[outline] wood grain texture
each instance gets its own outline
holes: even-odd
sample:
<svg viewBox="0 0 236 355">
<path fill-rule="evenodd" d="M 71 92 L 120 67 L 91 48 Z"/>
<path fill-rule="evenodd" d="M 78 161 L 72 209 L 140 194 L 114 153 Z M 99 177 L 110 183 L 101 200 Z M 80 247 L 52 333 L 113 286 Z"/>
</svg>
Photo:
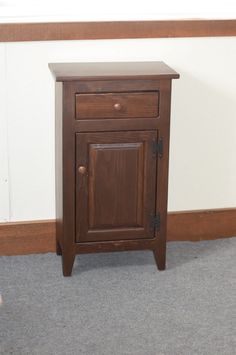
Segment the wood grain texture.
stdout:
<svg viewBox="0 0 236 355">
<path fill-rule="evenodd" d="M 74 121 L 75 114 L 74 105 L 74 93 L 70 83 L 63 83 L 62 112 L 62 161 L 59 163 L 62 163 L 62 190 L 57 189 L 56 192 L 60 197 L 62 204 L 63 216 L 62 225 L 63 231 L 62 242 L 60 246 L 62 253 L 62 259 L 63 275 L 66 276 L 71 274 L 73 263 L 75 256 L 75 206 L 74 202 L 75 180 L 75 140 L 73 139 L 74 133 L 73 127 L 71 123 Z M 61 173 L 60 170 L 55 173 Z"/>
<path fill-rule="evenodd" d="M 104 126 L 106 131 L 110 131 L 110 132 L 114 131 L 141 130 L 154 130 L 158 129 L 159 125 L 159 120 L 156 118 L 148 118 L 142 119 L 144 118 L 128 119 L 113 119 L 105 118 L 107 119 L 102 119 L 76 120 L 74 124 L 75 128 L 80 132 L 88 132 L 86 131 L 95 132 L 104 131 Z"/>
<path fill-rule="evenodd" d="M 149 118 L 158 116 L 158 92 L 148 92 L 136 93 L 110 93 L 88 94 L 76 94 L 76 119 L 93 119 L 116 118 L 143 118 L 141 117 Z"/>
<path fill-rule="evenodd" d="M 157 185 L 156 202 L 156 216 L 159 212 L 161 221 L 159 230 L 156 229 L 156 246 L 153 250 L 155 259 L 159 270 L 164 270 L 166 262 L 166 251 L 167 229 L 167 213 L 168 191 L 168 180 L 169 158 L 169 148 L 170 126 L 170 119 L 171 97 L 171 80 L 164 80 L 160 82 L 160 124 L 158 132 L 159 136 L 163 143 L 163 153 L 161 157 L 158 153 L 158 164 L 156 184 Z"/>
<path fill-rule="evenodd" d="M 56 231 L 57 239 L 56 244 L 57 250 L 57 254 L 61 255 L 62 251 L 60 245 L 62 244 L 63 232 L 63 208 L 62 193 L 56 193 L 63 190 L 63 182 L 62 175 L 63 177 L 62 160 L 62 135 L 63 113 L 63 105 L 62 107 L 63 99 L 63 90 L 61 82 L 57 82 L 56 85 L 55 106 L 55 110 L 57 118 L 55 122 L 55 137 L 58 137 L 55 140 L 55 170 L 58 172 L 55 175 L 55 189 L 56 195 L 55 193 L 56 201 Z"/>
<path fill-rule="evenodd" d="M 147 21 L 126 21 L 104 22 L 68 22 L 46 23 L 24 23 L 0 24 L 0 42 L 30 41 L 66 40 L 85 40 L 108 39 L 141 38 L 154 38 L 177 37 L 204 37 L 227 36 L 236 36 L 236 19 L 215 20 L 213 19 L 194 19 L 192 20 L 169 20 Z"/>
<path fill-rule="evenodd" d="M 45 220 L 41 221 L 28 221 L 22 222 L 0 223 L 0 255 L 16 255 L 38 253 L 43 253 L 55 251 L 55 245 L 56 225 L 54 220 Z"/>
<path fill-rule="evenodd" d="M 82 252 L 82 244 L 95 242 L 88 250 L 95 252 L 101 250 L 99 243 L 109 242 L 109 251 L 112 243 L 115 251 L 120 250 L 118 244 L 122 244 L 122 250 L 137 247 L 137 239 L 139 239 L 139 249 L 153 247 L 158 268 L 162 270 L 165 268 L 166 220 L 167 181 L 157 193 L 156 184 L 156 164 L 152 163 L 161 157 L 163 170 L 160 176 L 167 179 L 169 128 L 171 79 L 179 78 L 179 74 L 162 62 L 123 62 L 105 63 L 58 63 L 49 65 L 57 81 L 63 81 L 63 211 L 63 238 L 57 237 L 57 250 L 58 254 L 62 253 L 63 271 L 63 276 L 71 276 L 73 261 L 76 253 Z M 147 111 L 144 103 L 135 107 L 134 93 L 138 93 L 140 98 L 148 94 L 144 91 L 143 82 L 145 87 L 155 87 L 154 92 L 160 91 L 161 102 L 159 106 L 160 115 L 158 119 L 162 138 L 166 139 L 164 155 L 157 154 L 157 131 L 150 131 L 151 127 L 144 131 L 139 131 L 140 120 L 133 131 L 118 131 L 107 132 L 107 123 L 102 128 L 103 132 L 89 132 L 90 124 L 86 133 L 78 133 L 76 115 L 76 97 L 89 94 L 93 102 L 95 97 L 103 95 L 107 98 L 109 92 L 109 100 L 100 105 L 96 99 L 92 116 L 105 118 L 110 121 L 116 122 L 118 117 L 106 117 L 107 107 L 110 97 L 128 95 L 128 100 L 116 104 L 122 105 L 125 103 L 130 105 L 128 117 L 126 121 L 134 121 L 143 115 L 143 110 Z M 164 201 L 155 218 L 155 197 L 158 193 L 158 200 Z M 137 216 L 141 213 L 144 222 L 139 225 Z M 142 191 L 139 177 L 142 173 L 144 190 Z M 88 102 L 83 110 L 85 115 L 90 106 Z M 159 214 L 162 221 L 160 232 L 158 226 Z M 156 240 L 147 244 L 144 238 Z M 144 147 L 134 149 L 133 143 Z M 154 235 L 154 225 L 159 234 Z M 148 106 L 157 106 L 157 99 L 153 104 Z M 143 168 L 138 164 L 143 159 Z M 97 105 L 99 113 L 95 114 Z M 75 137 L 77 148 L 74 147 Z M 146 121 L 145 115 L 141 120 Z M 91 120 L 85 119 L 86 124 Z M 98 148 L 90 150 L 92 146 Z M 135 197 L 143 195 L 141 199 Z M 94 169 L 91 174 L 91 165 Z M 129 90 L 125 90 L 128 84 Z"/>
<path fill-rule="evenodd" d="M 224 238 L 236 236 L 236 208 L 228 209 L 203 210 L 195 211 L 188 211 L 172 212 L 168 213 L 167 224 L 167 241 L 191 241 L 196 242 L 202 240 L 211 240 L 219 238 Z M 30 221 L 26 222 L 0 223 L 0 255 L 16 255 L 37 253 L 56 252 L 55 233 L 55 220 L 48 220 L 44 221 Z M 109 247 L 105 250 L 108 251 Z"/>
<path fill-rule="evenodd" d="M 156 156 L 153 157 L 152 146 L 152 142 L 156 141 L 156 131 L 127 131 L 120 132 L 76 133 L 76 140 L 77 145 L 76 152 L 77 169 L 76 180 L 76 238 L 77 242 L 114 240 L 144 238 L 153 238 L 154 234 L 150 227 L 150 217 L 155 214 L 155 190 L 156 168 Z M 78 171 L 78 167 L 84 167 L 86 172 L 82 174 Z"/>
<path fill-rule="evenodd" d="M 231 209 L 224 209 L 191 211 L 173 212 L 168 214 L 167 230 L 168 240 L 171 241 L 181 240 L 192 241 L 208 240 L 220 238 L 224 238 L 236 236 L 236 207 Z"/>
<path fill-rule="evenodd" d="M 151 61 L 135 62 L 123 61 L 121 62 L 98 62 L 60 63 L 49 63 L 49 67 L 57 81 L 70 81 L 68 82 L 86 80 L 86 82 L 91 80 L 90 86 L 93 88 L 93 92 L 100 92 L 100 90 L 97 81 L 102 80 L 100 82 L 109 81 L 111 85 L 114 80 L 130 80 L 132 81 L 141 79 L 142 81 L 147 79 L 151 80 L 166 79 L 178 79 L 180 75 L 174 70 L 162 61 Z M 135 91 L 133 86 L 131 91 Z M 108 92 L 113 93 L 111 89 Z M 141 91 L 145 90 L 143 87 Z"/>
</svg>

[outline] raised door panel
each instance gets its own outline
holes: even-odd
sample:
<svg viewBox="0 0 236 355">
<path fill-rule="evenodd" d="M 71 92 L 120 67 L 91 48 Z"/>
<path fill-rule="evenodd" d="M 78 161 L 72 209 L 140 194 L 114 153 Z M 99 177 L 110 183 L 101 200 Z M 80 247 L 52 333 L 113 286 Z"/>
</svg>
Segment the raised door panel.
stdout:
<svg viewBox="0 0 236 355">
<path fill-rule="evenodd" d="M 156 176 L 156 161 L 152 151 L 153 142 L 157 139 L 155 131 L 134 131 L 130 132 L 111 132 L 89 133 L 76 133 L 76 242 L 115 240 L 143 238 L 153 238 L 154 234 L 150 226 L 150 217 L 154 214 L 155 210 Z"/>
</svg>

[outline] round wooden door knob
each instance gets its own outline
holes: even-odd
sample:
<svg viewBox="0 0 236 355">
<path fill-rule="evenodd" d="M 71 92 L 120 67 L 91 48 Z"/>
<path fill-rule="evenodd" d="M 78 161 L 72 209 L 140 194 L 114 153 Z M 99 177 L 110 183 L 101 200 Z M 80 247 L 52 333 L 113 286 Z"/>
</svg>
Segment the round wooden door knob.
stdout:
<svg viewBox="0 0 236 355">
<path fill-rule="evenodd" d="M 84 174 L 86 173 L 86 167 L 84 166 L 79 166 L 78 171 L 79 173 L 83 175 Z"/>
<path fill-rule="evenodd" d="M 122 110 L 121 109 L 121 104 L 119 103 L 115 103 L 114 105 L 114 109 L 118 111 Z"/>
</svg>

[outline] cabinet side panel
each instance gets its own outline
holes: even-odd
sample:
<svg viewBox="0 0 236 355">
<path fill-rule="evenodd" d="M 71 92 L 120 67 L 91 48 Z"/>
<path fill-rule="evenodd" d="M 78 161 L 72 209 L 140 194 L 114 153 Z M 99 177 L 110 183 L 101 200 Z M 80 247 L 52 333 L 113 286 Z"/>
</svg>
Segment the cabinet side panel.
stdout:
<svg viewBox="0 0 236 355">
<path fill-rule="evenodd" d="M 169 151 L 170 116 L 171 90 L 171 80 L 164 80 L 161 82 L 160 93 L 160 122 L 159 137 L 163 139 L 163 152 L 162 157 L 158 157 L 157 189 L 156 209 L 156 213 L 160 213 L 160 230 L 156 232 L 156 246 L 154 252 L 158 268 L 161 270 L 165 269 L 166 257 L 166 247 L 167 213 L 168 182 Z"/>
<path fill-rule="evenodd" d="M 160 137 L 163 141 L 163 152 L 162 157 L 158 156 L 158 161 L 159 167 L 158 165 L 157 184 L 157 189 L 160 193 L 159 192 L 159 197 L 157 200 L 157 211 L 161 211 L 162 217 L 162 221 L 163 235 L 165 234 L 164 232 L 166 225 L 167 209 L 168 187 L 168 179 L 169 157 L 169 148 L 170 126 L 170 118 L 171 96 L 171 80 L 164 80 L 161 82 L 160 97 L 161 104 L 160 109 L 160 124 L 159 133 Z"/>
<path fill-rule="evenodd" d="M 63 226 L 62 251 L 63 257 L 69 260 L 69 265 L 74 257 L 75 249 L 75 133 L 74 129 L 75 113 L 75 94 L 74 89 L 70 82 L 63 83 L 63 113 L 62 132 L 63 142 L 62 153 L 63 169 L 62 173 L 63 177 Z"/>
<path fill-rule="evenodd" d="M 63 191 L 62 168 L 62 111 L 63 100 L 62 95 L 62 83 L 58 82 L 56 83 L 55 102 L 55 121 L 56 119 L 55 126 L 55 166 L 56 172 L 55 170 L 56 188 L 56 234 L 57 240 L 61 245 L 63 230 Z"/>
</svg>

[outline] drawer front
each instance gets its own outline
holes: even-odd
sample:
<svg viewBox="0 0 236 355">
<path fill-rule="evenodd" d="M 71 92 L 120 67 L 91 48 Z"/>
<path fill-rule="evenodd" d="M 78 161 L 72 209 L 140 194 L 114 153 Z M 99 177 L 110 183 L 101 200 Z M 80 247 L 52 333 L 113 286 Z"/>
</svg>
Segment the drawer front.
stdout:
<svg viewBox="0 0 236 355">
<path fill-rule="evenodd" d="M 90 94 L 76 94 L 76 119 L 91 119 L 114 118 L 144 118 L 157 117 L 159 109 L 158 92 L 133 92 L 131 93 L 112 93 Z"/>
</svg>

